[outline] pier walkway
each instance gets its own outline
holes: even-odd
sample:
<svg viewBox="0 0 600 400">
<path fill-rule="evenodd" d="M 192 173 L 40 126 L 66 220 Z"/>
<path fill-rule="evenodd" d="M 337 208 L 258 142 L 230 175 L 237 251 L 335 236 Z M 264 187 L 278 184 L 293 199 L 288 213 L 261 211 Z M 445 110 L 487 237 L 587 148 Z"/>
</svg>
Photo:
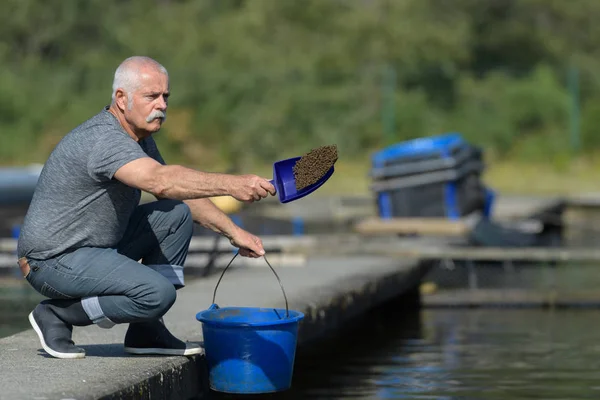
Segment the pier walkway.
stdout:
<svg viewBox="0 0 600 400">
<path fill-rule="evenodd" d="M 42 350 L 37 336 L 31 329 L 0 340 L 0 400 L 34 399 L 38 400 L 71 399 L 179 399 L 200 398 L 208 392 L 203 356 L 189 357 L 130 356 L 124 352 L 122 342 L 127 325 L 118 325 L 109 331 L 94 326 L 74 329 L 74 341 L 86 349 L 87 357 L 79 360 L 61 360 L 48 357 Z M 299 342 L 303 345 L 321 337 L 342 324 L 389 299 L 410 291 L 415 293 L 421 279 L 428 272 L 430 264 L 383 257 L 358 255 L 350 257 L 332 256 L 310 256 L 302 266 L 289 267 L 272 264 L 280 276 L 288 298 L 289 308 L 305 312 L 305 318 L 300 325 Z M 218 288 L 215 302 L 221 306 L 252 306 L 285 307 L 284 298 L 276 278 L 269 268 L 234 268 L 239 256 L 226 273 Z M 173 333 L 184 340 L 202 341 L 201 324 L 195 320 L 196 313 L 210 306 L 219 273 L 206 278 L 194 281 L 178 292 L 177 302 L 164 318 Z"/>
</svg>

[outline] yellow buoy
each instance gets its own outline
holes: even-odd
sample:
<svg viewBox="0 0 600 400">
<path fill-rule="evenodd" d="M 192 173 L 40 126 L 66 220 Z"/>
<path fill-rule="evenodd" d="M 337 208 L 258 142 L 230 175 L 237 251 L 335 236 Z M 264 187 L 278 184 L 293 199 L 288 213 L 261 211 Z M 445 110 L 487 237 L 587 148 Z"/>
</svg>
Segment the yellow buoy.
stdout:
<svg viewBox="0 0 600 400">
<path fill-rule="evenodd" d="M 432 294 L 437 291 L 437 286 L 435 283 L 431 282 L 423 282 L 420 286 L 420 290 L 421 294 L 425 295 Z"/>
<path fill-rule="evenodd" d="M 211 197 L 210 200 L 222 211 L 227 214 L 231 214 L 236 213 L 240 211 L 243 205 L 243 203 L 230 196 L 218 196 L 216 197 Z"/>
</svg>

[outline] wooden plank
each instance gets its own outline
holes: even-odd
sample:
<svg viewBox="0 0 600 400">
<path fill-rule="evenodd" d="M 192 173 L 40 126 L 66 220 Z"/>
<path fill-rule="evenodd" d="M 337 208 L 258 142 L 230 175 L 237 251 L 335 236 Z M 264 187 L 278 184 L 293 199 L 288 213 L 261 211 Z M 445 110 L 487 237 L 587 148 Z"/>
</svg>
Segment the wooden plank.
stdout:
<svg viewBox="0 0 600 400">
<path fill-rule="evenodd" d="M 566 201 L 568 208 L 583 208 L 600 209 L 600 194 L 592 194 L 590 195 L 585 195 L 573 196 L 569 197 Z"/>
<path fill-rule="evenodd" d="M 313 246 L 317 244 L 319 239 L 313 236 L 306 235 L 302 236 L 272 235 L 266 235 L 261 237 L 264 246 L 267 251 L 271 251 L 275 250 L 286 251 L 290 249 L 305 248 Z M 214 237 L 194 236 L 191 241 L 189 248 L 190 252 L 211 252 L 214 248 Z M 17 239 L 0 239 L 0 253 L 12 253 L 16 251 L 17 243 Z M 235 247 L 225 238 L 221 238 L 218 242 L 217 251 L 221 252 L 228 251 L 234 251 Z"/>
<path fill-rule="evenodd" d="M 596 291 L 581 291 L 526 289 L 508 289 L 473 289 L 443 290 L 439 292 L 422 296 L 422 304 L 427 307 L 580 307 L 587 306 L 600 308 L 600 293 Z"/>
<path fill-rule="evenodd" d="M 398 217 L 382 219 L 376 216 L 365 218 L 355 225 L 357 232 L 364 234 L 403 234 L 420 233 L 424 234 L 461 235 L 468 233 L 479 216 L 475 215 L 469 215 L 456 220 L 450 220 L 446 218 L 422 217 Z M 538 198 L 520 197 L 500 196 L 493 209 L 493 219 L 500 222 L 528 219 L 533 215 L 560 208 L 566 202 L 562 199 L 552 198 Z"/>
<path fill-rule="evenodd" d="M 290 249 L 311 247 L 318 243 L 318 239 L 315 237 L 307 235 L 300 236 L 274 235 L 265 235 L 261 237 L 265 251 L 289 251 Z M 190 243 L 189 250 L 191 252 L 211 252 L 214 248 L 214 237 L 193 237 Z M 221 238 L 218 242 L 217 251 L 229 251 L 233 252 L 236 248 L 225 238 Z"/>
<path fill-rule="evenodd" d="M 404 217 L 382 218 L 375 216 L 365 218 L 354 225 L 354 231 L 363 235 L 415 234 L 420 235 L 445 236 L 466 236 L 472 230 L 481 215 L 475 213 L 456 220 L 440 217 Z M 552 198 L 500 197 L 494 206 L 493 217 L 495 221 L 515 224 L 516 220 L 521 220 L 521 225 L 534 224 L 535 220 L 525 221 L 532 216 L 558 209 L 564 204 L 564 200 Z M 557 223 L 563 224 L 559 217 Z"/>
<path fill-rule="evenodd" d="M 17 244 L 17 240 L 15 239 L 0 239 L 0 253 L 8 253 L 15 252 L 16 250 Z"/>
<path fill-rule="evenodd" d="M 509 248 L 479 247 L 464 246 L 452 247 L 439 246 L 437 247 L 417 247 L 403 248 L 399 246 L 387 249 L 381 248 L 371 248 L 364 251 L 370 254 L 383 256 L 406 257 L 435 260 L 442 259 L 483 261 L 521 261 L 544 262 L 558 261 L 569 262 L 596 262 L 600 261 L 600 249 L 592 248 L 543 248 L 539 247 L 527 248 Z"/>
<path fill-rule="evenodd" d="M 492 215 L 495 220 L 506 221 L 530 218 L 535 215 L 548 212 L 554 210 L 558 210 L 566 204 L 566 200 L 562 198 L 533 197 L 521 196 L 507 196 L 499 195 L 493 207 Z"/>
<path fill-rule="evenodd" d="M 300 267 L 305 266 L 309 256 L 301 254 L 275 253 L 267 255 L 267 259 L 275 269 L 279 268 Z M 0 254 L 0 275 L 4 275 L 11 274 L 18 275 L 19 271 L 16 261 L 16 257 Z M 263 258 L 250 258 L 238 256 L 232 264 L 232 268 L 248 267 L 257 268 L 269 268 Z M 185 269 L 192 269 L 205 268 L 209 260 L 209 254 L 189 254 L 186 260 Z M 214 268 L 224 268 L 231 260 L 234 254 L 219 254 L 214 261 Z"/>
<path fill-rule="evenodd" d="M 412 218 L 414 217 L 402 218 L 398 217 L 394 218 L 384 219 L 376 217 L 370 217 L 359 222 L 354 225 L 355 232 L 366 235 L 399 234 L 441 235 L 448 236 L 463 236 L 469 233 L 471 229 L 471 223 L 465 219 L 457 220 L 449 220 L 445 218 Z"/>
</svg>

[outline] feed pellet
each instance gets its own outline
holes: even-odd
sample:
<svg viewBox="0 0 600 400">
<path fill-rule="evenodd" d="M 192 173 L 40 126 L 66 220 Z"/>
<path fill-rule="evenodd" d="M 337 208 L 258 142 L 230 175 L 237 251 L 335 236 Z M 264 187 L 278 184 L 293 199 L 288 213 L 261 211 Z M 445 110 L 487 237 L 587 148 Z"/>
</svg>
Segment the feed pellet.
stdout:
<svg viewBox="0 0 600 400">
<path fill-rule="evenodd" d="M 296 189 L 301 190 L 309 186 L 314 184 L 329 171 L 330 168 L 334 165 L 338 158 L 337 145 L 328 145 L 316 148 L 303 155 L 296 163 L 293 168 L 294 175 L 295 179 Z"/>
</svg>

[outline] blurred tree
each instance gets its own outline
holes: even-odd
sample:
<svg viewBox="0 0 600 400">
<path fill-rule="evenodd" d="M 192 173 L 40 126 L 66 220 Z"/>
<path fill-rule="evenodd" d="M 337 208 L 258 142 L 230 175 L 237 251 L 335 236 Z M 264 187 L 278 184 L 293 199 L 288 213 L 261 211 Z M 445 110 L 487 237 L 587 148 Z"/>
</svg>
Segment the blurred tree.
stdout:
<svg viewBox="0 0 600 400">
<path fill-rule="evenodd" d="M 167 124 L 158 137 L 168 159 L 207 167 L 224 162 L 240 166 L 256 161 L 272 161 L 322 144 L 337 143 L 344 158 L 360 156 L 370 149 L 394 141 L 449 131 L 461 131 L 478 143 L 504 154 L 530 154 L 531 150 L 515 152 L 527 137 L 528 149 L 544 154 L 566 151 L 568 122 L 567 66 L 575 65 L 580 69 L 583 141 L 585 150 L 594 151 L 600 144 L 594 131 L 595 111 L 600 103 L 600 79 L 595 72 L 600 63 L 600 27 L 594 23 L 600 16 L 600 2 L 593 0 L 562 1 L 558 0 L 367 0 L 313 0 L 293 1 L 265 0 L 160 0 L 143 2 L 130 0 L 5 0 L 0 20 L 0 155 L 1 163 L 43 161 L 60 137 L 110 101 L 112 75 L 119 62 L 134 53 L 154 57 L 169 69 L 173 94 Z M 383 135 L 382 112 L 387 68 L 394 70 L 396 86 L 387 95 L 395 113 L 392 133 L 387 137 Z"/>
</svg>

